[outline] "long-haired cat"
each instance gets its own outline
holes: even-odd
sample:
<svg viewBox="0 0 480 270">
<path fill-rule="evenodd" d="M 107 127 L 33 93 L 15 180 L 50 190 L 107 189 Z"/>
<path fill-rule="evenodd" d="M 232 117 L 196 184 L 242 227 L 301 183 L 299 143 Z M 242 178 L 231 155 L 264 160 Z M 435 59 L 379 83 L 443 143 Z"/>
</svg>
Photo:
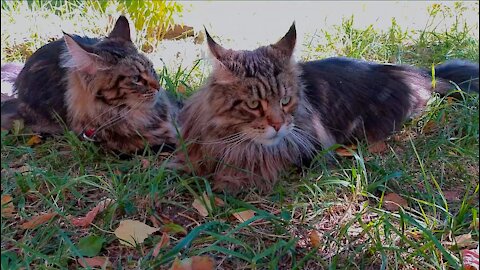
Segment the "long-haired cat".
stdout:
<svg viewBox="0 0 480 270">
<path fill-rule="evenodd" d="M 108 38 L 91 38 L 65 34 L 63 38 L 47 44 L 36 51 L 27 61 L 15 81 L 14 87 L 18 94 L 18 99 L 2 102 L 2 114 L 10 114 L 12 119 L 19 115 L 33 131 L 49 134 L 63 132 L 62 121 L 74 132 L 97 142 L 107 149 L 127 153 L 142 149 L 147 143 L 151 146 L 168 145 L 176 145 L 176 134 L 172 118 L 177 109 L 170 102 L 165 91 L 160 88 L 157 75 L 149 59 L 138 51 L 131 40 L 129 22 L 124 16 L 120 16 Z"/>
<path fill-rule="evenodd" d="M 222 48 L 207 34 L 208 46 L 214 58 L 214 69 L 205 86 L 188 100 L 179 117 L 187 153 L 180 153 L 178 158 L 180 162 L 190 163 L 195 173 L 212 179 L 215 189 L 235 193 L 247 187 L 255 186 L 262 191 L 270 190 L 282 171 L 292 164 L 299 164 L 302 158 L 311 158 L 318 150 L 327 148 L 337 143 L 344 143 L 359 139 L 374 141 L 382 139 L 401 127 L 403 121 L 424 108 L 433 91 L 444 93 L 453 88 L 450 79 L 466 89 L 478 91 L 478 65 L 466 62 L 451 62 L 436 68 L 436 87 L 432 89 L 432 79 L 427 71 L 407 66 L 385 65 L 344 58 L 334 58 L 297 64 L 293 61 L 292 56 L 296 41 L 296 32 L 293 24 L 287 34 L 277 43 L 250 51 L 235 51 Z"/>
</svg>

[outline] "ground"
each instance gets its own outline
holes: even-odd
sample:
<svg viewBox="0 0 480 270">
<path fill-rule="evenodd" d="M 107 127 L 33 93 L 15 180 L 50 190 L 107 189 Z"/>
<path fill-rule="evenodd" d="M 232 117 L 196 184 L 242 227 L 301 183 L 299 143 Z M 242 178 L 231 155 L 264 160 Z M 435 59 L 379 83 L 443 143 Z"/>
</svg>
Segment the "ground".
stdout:
<svg viewBox="0 0 480 270">
<path fill-rule="evenodd" d="M 434 96 L 424 114 L 406 123 L 402 129 L 381 144 L 371 145 L 360 143 L 350 151 L 341 151 L 331 160 L 321 153 L 310 167 L 285 173 L 281 181 L 268 196 L 260 195 L 253 188 L 235 197 L 213 192 L 207 179 L 179 174 L 166 168 L 167 155 L 146 152 L 125 160 L 103 152 L 91 143 L 80 140 L 72 133 L 53 138 L 39 138 L 18 126 L 1 134 L 2 239 L 1 243 L 2 269 L 70 269 L 80 267 L 85 257 L 108 258 L 113 269 L 170 269 L 174 260 L 207 256 L 220 269 L 460 269 L 463 263 L 462 251 L 478 248 L 479 136 L 478 94 L 465 94 L 462 99 Z M 455 57 L 479 63 L 478 25 L 464 19 L 465 14 L 472 11 L 478 15 L 478 2 L 459 4 L 432 4 L 424 15 L 428 24 L 423 28 L 407 28 L 395 20 L 381 26 L 355 24 L 355 17 L 346 16 L 339 22 L 300 36 L 296 57 L 300 60 L 317 59 L 333 55 L 339 55 L 381 62 L 409 64 L 426 69 Z M 209 64 L 198 49 L 204 45 L 194 43 L 195 36 L 179 41 L 165 41 L 159 45 L 161 49 L 148 52 L 149 57 L 155 58 L 165 89 L 186 97 L 201 85 L 209 72 Z M 2 61 L 23 61 L 27 54 L 48 40 L 31 38 L 36 42 L 24 44 L 13 38 L 4 15 L 15 18 L 15 11 L 4 11 L 2 2 Z M 143 242 L 131 247 L 121 243 L 117 234 L 121 221 L 133 220 L 145 223 L 152 232 Z M 157 55 L 178 46 L 177 56 L 164 60 Z M 23 16 L 49 17 L 41 9 Z M 225 44 L 234 43 L 218 28 Z M 444 21 L 445 28 L 438 27 Z"/>
</svg>

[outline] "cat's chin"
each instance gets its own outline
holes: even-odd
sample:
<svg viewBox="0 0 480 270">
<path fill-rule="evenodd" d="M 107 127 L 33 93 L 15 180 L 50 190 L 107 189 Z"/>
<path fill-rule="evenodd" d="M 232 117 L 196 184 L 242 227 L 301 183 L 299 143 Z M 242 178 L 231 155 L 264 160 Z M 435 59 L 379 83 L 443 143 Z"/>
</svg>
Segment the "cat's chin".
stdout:
<svg viewBox="0 0 480 270">
<path fill-rule="evenodd" d="M 278 145 L 283 141 L 284 137 L 285 136 L 278 135 L 271 138 L 258 138 L 254 140 L 254 142 L 261 145 L 266 147 L 270 147 Z"/>
</svg>

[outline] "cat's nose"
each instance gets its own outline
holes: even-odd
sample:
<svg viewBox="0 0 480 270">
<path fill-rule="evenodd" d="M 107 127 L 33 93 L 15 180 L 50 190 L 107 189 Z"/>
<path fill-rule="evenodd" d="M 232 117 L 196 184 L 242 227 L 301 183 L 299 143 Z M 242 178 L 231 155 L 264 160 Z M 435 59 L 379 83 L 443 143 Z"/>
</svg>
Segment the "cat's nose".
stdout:
<svg viewBox="0 0 480 270">
<path fill-rule="evenodd" d="M 282 123 L 280 122 L 272 122 L 270 123 L 269 123 L 275 130 L 276 131 L 278 132 L 280 129 L 282 125 Z"/>
<path fill-rule="evenodd" d="M 161 90 L 160 89 L 160 85 L 159 82 L 155 80 L 151 80 L 150 82 L 149 80 L 149 84 L 150 88 L 155 89 L 157 91 Z"/>
</svg>

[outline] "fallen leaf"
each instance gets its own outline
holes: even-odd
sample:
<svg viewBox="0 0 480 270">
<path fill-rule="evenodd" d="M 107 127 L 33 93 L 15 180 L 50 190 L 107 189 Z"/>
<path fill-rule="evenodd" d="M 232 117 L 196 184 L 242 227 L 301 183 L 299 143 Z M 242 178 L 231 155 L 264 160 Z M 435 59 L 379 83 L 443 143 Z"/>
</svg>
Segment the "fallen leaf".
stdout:
<svg viewBox="0 0 480 270">
<path fill-rule="evenodd" d="M 350 157 L 354 156 L 355 151 L 357 148 L 357 146 L 355 145 L 351 145 L 344 147 L 340 147 L 335 150 L 337 155 L 344 157 Z"/>
<path fill-rule="evenodd" d="M 466 270 L 478 270 L 480 269 L 479 258 L 479 247 L 476 248 L 478 249 L 467 250 L 463 250 L 462 253 L 462 257 L 464 268 Z"/>
<path fill-rule="evenodd" d="M 453 104 L 455 100 L 454 97 L 449 96 L 448 98 L 447 96 L 447 104 L 449 105 Z"/>
<path fill-rule="evenodd" d="M 152 256 L 155 257 L 157 256 L 161 248 L 163 248 L 169 245 L 170 243 L 170 239 L 167 233 L 164 232 L 159 242 L 154 248 L 153 253 L 152 251 Z"/>
<path fill-rule="evenodd" d="M 320 233 L 316 230 L 312 230 L 309 234 L 310 242 L 312 247 L 315 248 L 319 248 L 321 244 L 321 240 Z"/>
<path fill-rule="evenodd" d="M 244 211 L 233 213 L 233 216 L 239 220 L 240 222 L 244 222 L 255 216 L 255 212 L 252 210 L 246 210 Z"/>
<path fill-rule="evenodd" d="M 147 159 L 143 159 L 141 160 L 142 168 L 142 169 L 146 169 L 150 167 L 150 161 Z"/>
<path fill-rule="evenodd" d="M 203 201 L 199 198 L 194 199 L 192 206 L 193 207 L 199 212 L 199 214 L 205 217 L 208 216 L 208 210 L 212 210 L 211 202 L 210 201 L 210 197 L 205 193 L 203 193 L 202 198 L 203 196 Z M 215 197 L 214 198 L 214 202 L 216 206 L 224 206 L 224 201 L 219 198 Z"/>
<path fill-rule="evenodd" d="M 446 200 L 450 202 L 460 201 L 461 199 L 461 191 L 457 190 L 446 190 L 448 191 L 443 191 L 443 195 Z"/>
<path fill-rule="evenodd" d="M 37 135 L 33 135 L 27 142 L 27 145 L 30 146 L 36 145 L 41 143 L 42 141 L 41 137 Z"/>
<path fill-rule="evenodd" d="M 388 147 L 386 143 L 382 141 L 380 141 L 369 145 L 368 147 L 368 151 L 373 154 L 380 154 L 385 153 L 388 149 Z"/>
<path fill-rule="evenodd" d="M 163 232 L 175 234 L 186 235 L 187 233 L 186 229 L 182 227 L 182 226 L 172 222 L 165 224 L 161 227 L 161 231 Z"/>
<path fill-rule="evenodd" d="M 206 217 L 208 216 L 208 211 L 206 207 L 206 205 L 209 205 L 209 201 L 202 202 L 201 200 L 196 198 L 196 200 L 195 198 L 192 204 L 192 207 L 196 209 L 201 216 Z"/>
<path fill-rule="evenodd" d="M 415 231 L 407 231 L 406 234 L 407 235 L 418 241 L 422 239 L 423 238 L 423 234 L 421 232 Z"/>
<path fill-rule="evenodd" d="M 429 120 L 424 126 L 422 130 L 422 133 L 425 134 L 429 134 L 433 132 L 437 126 L 437 123 L 435 121 L 431 120 Z"/>
<path fill-rule="evenodd" d="M 10 217 L 14 216 L 14 210 L 15 212 L 14 206 L 12 201 L 13 199 L 11 195 L 6 194 L 1 196 L 1 216 L 4 217 Z"/>
<path fill-rule="evenodd" d="M 90 225 L 98 214 L 102 212 L 111 204 L 115 202 L 114 200 L 110 199 L 106 199 L 99 202 L 96 207 L 95 207 L 90 211 L 87 213 L 85 217 L 75 218 L 71 218 L 71 221 L 73 225 L 81 227 L 85 227 Z"/>
<path fill-rule="evenodd" d="M 458 248 L 462 249 L 463 248 L 467 248 L 471 247 L 475 244 L 477 243 L 477 242 L 473 240 L 471 234 L 469 233 L 467 234 L 465 234 L 458 236 L 455 237 L 455 242 Z"/>
<path fill-rule="evenodd" d="M 214 262 L 210 257 L 202 256 L 195 256 L 193 257 L 184 259 L 180 261 L 176 258 L 170 270 L 213 270 L 215 266 Z"/>
<path fill-rule="evenodd" d="M 385 195 L 383 199 L 383 204 L 384 208 L 390 211 L 397 211 L 402 207 L 404 208 L 408 206 L 408 202 L 403 198 L 399 195 L 395 193 L 390 193 L 386 195 Z"/>
<path fill-rule="evenodd" d="M 150 216 L 149 218 L 155 228 L 159 228 L 160 226 L 160 224 L 157 218 L 153 216 Z"/>
<path fill-rule="evenodd" d="M 104 242 L 106 242 L 107 241 L 103 238 L 99 236 L 92 235 L 85 237 L 81 238 L 78 244 L 78 248 L 82 256 L 92 257 L 97 255 L 100 252 Z"/>
<path fill-rule="evenodd" d="M 159 230 L 158 228 L 154 228 L 147 225 L 139 221 L 131 220 L 122 220 L 118 228 L 113 233 L 119 238 L 121 243 L 127 246 L 133 247 L 137 244 L 143 243 L 144 240 L 151 234 Z"/>
<path fill-rule="evenodd" d="M 78 258 L 77 261 L 81 266 L 85 268 L 88 267 L 102 267 L 102 269 L 104 269 L 110 265 L 111 265 L 110 261 L 109 261 L 108 257 L 104 257 L 98 256 L 97 257 L 89 258 Z"/>
<path fill-rule="evenodd" d="M 178 93 L 184 94 L 186 92 L 186 88 L 183 84 L 179 84 L 181 85 L 178 85 L 177 90 Z"/>
<path fill-rule="evenodd" d="M 43 214 L 32 217 L 30 220 L 24 223 L 20 226 L 23 229 L 32 229 L 38 226 L 47 222 L 55 216 L 58 214 L 56 213 L 45 213 L 47 214 Z"/>
</svg>

